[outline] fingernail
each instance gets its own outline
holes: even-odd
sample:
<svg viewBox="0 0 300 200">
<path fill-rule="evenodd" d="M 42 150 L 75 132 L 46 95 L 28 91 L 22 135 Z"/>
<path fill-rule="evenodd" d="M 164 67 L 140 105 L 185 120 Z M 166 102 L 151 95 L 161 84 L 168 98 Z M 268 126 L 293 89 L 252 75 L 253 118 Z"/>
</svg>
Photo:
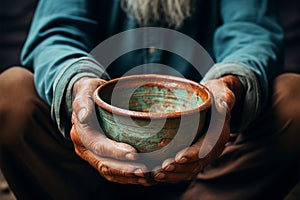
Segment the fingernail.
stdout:
<svg viewBox="0 0 300 200">
<path fill-rule="evenodd" d="M 142 170 L 140 169 L 136 169 L 134 172 L 135 175 L 141 177 L 145 177 L 145 176 Z"/>
<path fill-rule="evenodd" d="M 129 160 L 135 160 L 136 158 L 137 157 L 133 154 L 129 152 L 127 154 L 126 152 L 125 158 Z"/>
<path fill-rule="evenodd" d="M 173 171 L 175 168 L 175 166 L 171 164 L 172 165 L 169 165 L 163 169 L 166 171 Z"/>
<path fill-rule="evenodd" d="M 187 158 L 185 157 L 181 157 L 177 162 L 181 164 L 186 163 L 187 162 Z"/>
<path fill-rule="evenodd" d="M 85 120 L 86 114 L 87 113 L 85 108 L 82 108 L 78 113 L 78 119 L 81 123 Z"/>
<path fill-rule="evenodd" d="M 160 172 L 156 174 L 155 177 L 157 179 L 163 179 L 167 176 L 163 173 Z"/>
</svg>

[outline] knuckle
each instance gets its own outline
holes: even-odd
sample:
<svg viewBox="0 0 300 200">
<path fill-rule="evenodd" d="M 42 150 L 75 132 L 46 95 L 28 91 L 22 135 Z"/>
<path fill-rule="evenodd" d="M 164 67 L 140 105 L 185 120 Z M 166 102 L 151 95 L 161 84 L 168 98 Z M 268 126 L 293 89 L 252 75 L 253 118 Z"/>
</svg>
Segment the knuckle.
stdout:
<svg viewBox="0 0 300 200">
<path fill-rule="evenodd" d="M 74 99 L 72 104 L 73 108 L 77 108 L 77 110 L 80 106 L 80 99 L 77 95 L 75 98 L 76 99 Z"/>
<path fill-rule="evenodd" d="M 75 153 L 79 156 L 81 157 L 82 153 L 81 154 L 81 150 L 78 149 L 80 148 L 75 147 Z"/>
<path fill-rule="evenodd" d="M 100 170 L 102 174 L 106 175 L 110 175 L 109 172 L 109 170 L 107 166 L 102 164 L 101 162 L 97 162 L 98 169 Z"/>
<path fill-rule="evenodd" d="M 100 160 L 96 161 L 96 165 L 98 170 L 102 176 L 103 176 L 110 181 L 112 181 L 114 176 L 111 170 L 108 166 L 104 164 L 100 161 L 98 161 Z"/>
<path fill-rule="evenodd" d="M 96 141 L 91 141 L 90 145 L 89 145 L 90 147 L 93 151 L 94 152 L 98 155 L 103 156 L 109 156 L 106 154 L 108 154 L 103 144 Z"/>
</svg>

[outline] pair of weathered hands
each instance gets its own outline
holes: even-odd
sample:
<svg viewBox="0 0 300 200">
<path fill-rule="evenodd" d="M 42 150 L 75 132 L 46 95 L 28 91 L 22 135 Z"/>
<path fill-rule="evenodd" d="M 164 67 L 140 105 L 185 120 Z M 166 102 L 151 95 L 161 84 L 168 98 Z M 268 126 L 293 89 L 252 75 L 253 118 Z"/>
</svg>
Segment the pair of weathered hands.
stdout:
<svg viewBox="0 0 300 200">
<path fill-rule="evenodd" d="M 226 114 L 225 120 L 220 122 L 219 126 L 222 126 L 220 136 L 216 143 L 206 145 L 211 148 L 206 156 L 199 158 L 199 151 L 205 149 L 200 147 L 203 143 L 204 137 L 208 132 L 198 139 L 192 146 L 177 153 L 175 158 L 166 159 L 161 165 L 154 169 L 149 169 L 142 163 L 135 162 L 138 156 L 137 152 L 132 146 L 123 143 L 119 143 L 108 138 L 103 133 L 99 133 L 96 127 L 98 122 L 95 118 L 95 104 L 93 100 L 93 93 L 98 86 L 103 84 L 104 80 L 84 77 L 75 83 L 73 89 L 73 98 L 74 96 L 73 106 L 71 138 L 74 144 L 75 150 L 79 156 L 90 164 L 105 178 L 110 181 L 125 184 L 137 184 L 149 186 L 159 182 L 175 182 L 193 179 L 206 165 L 210 163 L 220 155 L 229 137 L 230 129 L 230 118 L 232 109 L 238 100 L 244 89 L 239 79 L 231 74 L 218 79 L 208 81 L 204 83 L 214 96 L 214 104 L 217 111 L 222 112 Z M 219 122 L 210 122 L 214 124 Z"/>
</svg>

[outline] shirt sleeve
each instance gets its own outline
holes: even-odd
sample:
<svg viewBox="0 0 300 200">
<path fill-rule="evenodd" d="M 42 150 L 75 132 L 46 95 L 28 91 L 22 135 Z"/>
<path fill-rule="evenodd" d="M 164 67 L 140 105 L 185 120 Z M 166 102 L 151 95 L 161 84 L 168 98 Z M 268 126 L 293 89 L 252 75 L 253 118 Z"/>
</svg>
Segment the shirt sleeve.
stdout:
<svg viewBox="0 0 300 200">
<path fill-rule="evenodd" d="M 66 97 L 69 95 L 67 90 L 72 87 L 71 83 L 83 76 L 98 77 L 102 75 L 104 71 L 97 62 L 90 57 L 89 53 L 97 41 L 93 36 L 97 37 L 98 23 L 93 14 L 93 1 L 81 0 L 40 0 L 37 7 L 32 23 L 28 37 L 22 51 L 21 58 L 22 65 L 27 67 L 34 71 L 34 76 L 35 86 L 40 97 L 51 106 L 53 117 L 61 132 L 67 137 L 69 127 L 71 123 L 70 118 L 70 102 L 65 102 Z M 69 111 L 65 115 L 61 114 L 65 111 Z"/>
<path fill-rule="evenodd" d="M 241 131 L 250 124 L 261 111 L 268 99 L 270 81 L 282 70 L 282 58 L 283 32 L 277 20 L 275 8 L 270 1 L 250 0 L 245 1 L 237 0 L 222 0 L 220 3 L 220 16 L 223 23 L 216 31 L 214 37 L 214 52 L 216 59 L 216 63 L 205 76 L 203 81 L 210 79 L 222 77 L 227 74 L 233 74 L 239 77 L 246 90 L 246 93 L 242 112 L 242 117 L 235 121 L 239 123 L 233 124 L 235 131 Z"/>
</svg>

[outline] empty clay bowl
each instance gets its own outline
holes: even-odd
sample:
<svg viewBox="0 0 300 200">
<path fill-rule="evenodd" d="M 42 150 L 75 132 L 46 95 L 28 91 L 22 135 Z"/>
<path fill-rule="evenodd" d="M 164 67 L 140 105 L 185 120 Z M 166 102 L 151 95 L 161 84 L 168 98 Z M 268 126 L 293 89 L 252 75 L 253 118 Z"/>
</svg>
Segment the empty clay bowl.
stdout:
<svg viewBox="0 0 300 200">
<path fill-rule="evenodd" d="M 142 153 L 152 152 L 170 146 L 174 151 L 179 150 L 192 143 L 201 133 L 206 120 L 207 112 L 210 108 L 211 104 L 211 95 L 207 88 L 200 84 L 183 78 L 173 76 L 152 74 L 146 75 L 133 75 L 111 80 L 98 87 L 94 94 L 94 99 L 97 106 L 99 122 L 105 134 L 110 138 L 116 141 L 130 144 Z"/>
</svg>

